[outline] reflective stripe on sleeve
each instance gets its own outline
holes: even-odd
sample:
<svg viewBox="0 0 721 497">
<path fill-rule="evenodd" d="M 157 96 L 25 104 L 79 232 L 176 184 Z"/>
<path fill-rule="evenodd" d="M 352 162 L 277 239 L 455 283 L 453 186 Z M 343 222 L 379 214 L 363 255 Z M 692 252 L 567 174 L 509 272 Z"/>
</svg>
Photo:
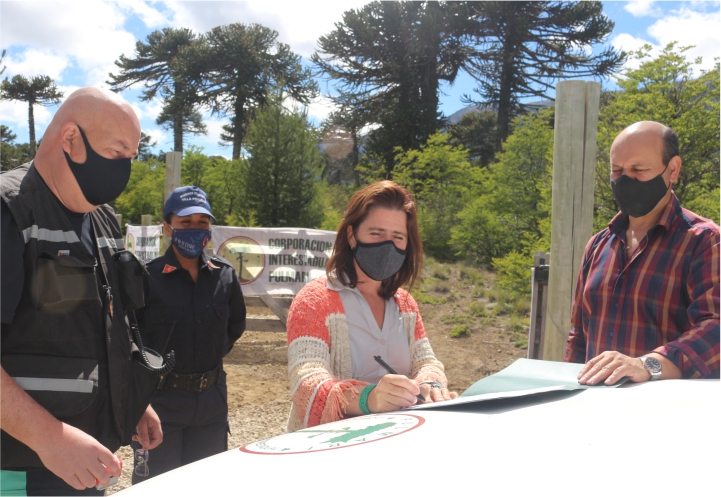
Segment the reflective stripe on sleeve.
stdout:
<svg viewBox="0 0 721 497">
<path fill-rule="evenodd" d="M 120 250 L 124 249 L 124 241 L 121 239 L 113 239 L 105 237 L 98 237 L 97 242 L 98 248 L 104 248 L 108 247 Z"/>
<path fill-rule="evenodd" d="M 38 240 L 56 242 L 79 243 L 80 241 L 77 235 L 74 231 L 51 230 L 43 228 L 39 228 L 36 224 L 22 231 L 24 242 L 27 243 L 33 238 Z"/>
<path fill-rule="evenodd" d="M 19 377 L 13 377 L 13 380 L 22 388 L 27 391 L 57 391 L 85 393 L 92 393 L 93 387 L 95 382 L 91 380 L 71 379 L 41 378 Z"/>
</svg>

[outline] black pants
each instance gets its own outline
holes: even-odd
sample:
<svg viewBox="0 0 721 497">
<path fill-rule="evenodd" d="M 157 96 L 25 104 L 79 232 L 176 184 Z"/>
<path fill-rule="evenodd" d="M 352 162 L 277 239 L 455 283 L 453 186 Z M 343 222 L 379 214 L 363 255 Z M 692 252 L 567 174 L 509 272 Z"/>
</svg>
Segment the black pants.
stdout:
<svg viewBox="0 0 721 497">
<path fill-rule="evenodd" d="M 225 380 L 225 373 L 221 372 L 218 383 L 199 393 L 190 392 L 179 389 L 161 390 L 154 395 L 151 403 L 160 419 L 163 432 L 163 442 L 156 448 L 151 450 L 148 459 L 149 477 L 140 477 L 133 471 L 132 482 L 135 484 L 179 467 L 227 450 L 228 419 L 227 392 Z M 136 441 L 132 443 L 133 451 L 141 447 Z"/>
<path fill-rule="evenodd" d="M 76 490 L 46 468 L 31 468 L 24 470 L 12 471 L 12 473 L 4 473 L 1 477 L 15 480 L 2 483 L 2 490 L 15 491 L 14 495 L 39 496 L 102 496 L 106 494 L 104 490 L 97 490 L 93 487 L 87 488 L 83 490 Z"/>
</svg>

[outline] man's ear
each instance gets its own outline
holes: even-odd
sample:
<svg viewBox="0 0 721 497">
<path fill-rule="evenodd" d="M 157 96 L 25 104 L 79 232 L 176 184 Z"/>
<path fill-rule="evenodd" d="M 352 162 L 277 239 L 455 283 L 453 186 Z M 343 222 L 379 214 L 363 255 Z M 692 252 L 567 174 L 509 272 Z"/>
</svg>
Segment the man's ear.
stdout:
<svg viewBox="0 0 721 497">
<path fill-rule="evenodd" d="M 668 167 L 670 174 L 669 178 L 671 183 L 675 183 L 678 179 L 680 171 L 682 165 L 682 161 L 681 157 L 677 155 L 672 158 L 669 162 Z"/>
<path fill-rule="evenodd" d="M 61 147 L 70 157 L 75 162 L 81 164 L 85 162 L 87 156 L 83 140 L 78 127 L 76 123 L 72 122 L 67 122 L 61 129 L 60 137 L 61 141 Z"/>
<path fill-rule="evenodd" d="M 347 236 L 348 242 L 352 250 L 353 248 L 354 250 L 356 243 L 356 241 L 354 236 L 353 229 L 351 225 L 350 224 L 347 228 Z"/>
</svg>

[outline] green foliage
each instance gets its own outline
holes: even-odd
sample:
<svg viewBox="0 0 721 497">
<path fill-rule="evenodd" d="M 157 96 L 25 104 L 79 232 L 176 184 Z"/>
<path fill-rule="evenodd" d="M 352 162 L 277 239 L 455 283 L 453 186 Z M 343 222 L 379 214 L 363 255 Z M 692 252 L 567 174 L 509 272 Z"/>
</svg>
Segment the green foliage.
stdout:
<svg viewBox="0 0 721 497">
<path fill-rule="evenodd" d="M 504 144 L 502 153 L 498 155 L 496 163 L 490 165 L 482 183 L 475 191 L 476 195 L 458 214 L 451 230 L 450 244 L 454 247 L 456 255 L 472 261 L 488 264 L 495 258 L 500 258 L 513 250 L 522 251 L 526 245 L 538 245 L 542 239 L 550 239 L 550 224 L 544 221 L 550 218 L 551 203 L 550 198 L 553 145 L 553 108 L 534 114 L 520 116 L 513 121 L 514 131 Z"/>
<path fill-rule="evenodd" d="M 246 138 L 246 147 L 249 153 L 245 175 L 246 183 L 244 200 L 250 210 L 254 211 L 261 226 L 270 227 L 303 227 L 312 228 L 320 226 L 323 220 L 322 206 L 318 196 L 318 179 L 321 173 L 323 160 L 317 146 L 317 134 L 307 120 L 306 111 L 285 110 L 281 94 L 270 95 L 270 100 L 263 111 L 258 112 L 248 131 Z"/>
<path fill-rule="evenodd" d="M 451 230 L 457 216 L 471 196 L 472 188 L 481 181 L 482 171 L 471 166 L 467 158 L 467 152 L 461 147 L 449 145 L 449 135 L 438 133 L 431 136 L 421 150 L 412 150 L 397 153 L 393 180 L 406 187 L 414 195 L 418 205 L 418 214 L 419 226 L 426 253 L 440 259 L 452 259 L 454 255 L 449 245 Z"/>
<path fill-rule="evenodd" d="M 440 298 L 434 297 L 430 295 L 419 293 L 418 296 L 414 296 L 414 297 L 418 303 L 436 305 L 441 304 L 445 304 L 448 300 L 444 297 Z"/>
<path fill-rule="evenodd" d="M 494 160 L 496 137 L 497 113 L 486 110 L 479 112 L 469 112 L 462 117 L 459 122 L 453 125 L 449 126 L 448 131 L 451 135 L 451 139 L 450 143 L 454 145 L 461 145 L 468 150 L 469 161 L 475 166 L 486 167 Z"/>
<path fill-rule="evenodd" d="M 682 206 L 693 206 L 697 214 L 719 221 L 719 146 L 720 136 L 719 79 L 719 63 L 710 71 L 698 71 L 697 66 L 702 59 L 689 60 L 686 53 L 690 47 L 679 47 L 673 42 L 664 48 L 657 58 L 650 58 L 651 47 L 647 45 L 631 55 L 641 63 L 638 68 L 625 71 L 617 81 L 623 91 L 608 96 L 608 102 L 601 108 L 599 120 L 598 149 L 595 191 L 595 214 L 594 225 L 597 230 L 605 226 L 618 211 L 611 191 L 609 179 L 610 168 L 608 160 L 611 144 L 620 131 L 635 122 L 646 120 L 657 121 L 674 129 L 679 137 L 680 153 L 683 163 L 678 181 L 673 186 Z"/>
<path fill-rule="evenodd" d="M 319 229 L 333 231 L 337 231 L 341 221 L 343 213 L 350 199 L 350 193 L 348 189 L 336 184 L 328 184 L 324 182 L 318 182 L 319 196 L 319 200 L 322 207 L 323 215 L 323 219 Z"/>
<path fill-rule="evenodd" d="M 502 258 L 493 258 L 493 267 L 497 270 L 496 282 L 499 287 L 515 296 L 526 295 L 530 297 L 531 283 L 531 268 L 534 260 L 527 255 L 514 251 L 510 252 Z"/>
<path fill-rule="evenodd" d="M 458 338 L 464 336 L 469 336 L 471 335 L 471 331 L 468 327 L 467 325 L 458 325 L 451 330 L 450 335 L 453 338 Z"/>
<path fill-rule="evenodd" d="M 31 160 L 35 156 L 31 152 L 30 145 L 26 143 L 24 144 L 15 144 L 16 136 L 8 126 L 0 125 L 1 142 L 0 145 L 0 170 L 4 171 L 8 171 Z"/>
<path fill-rule="evenodd" d="M 129 182 L 122 194 L 115 201 L 115 209 L 118 214 L 122 214 L 124 223 L 140 225 L 142 215 L 151 215 L 154 223 L 162 222 L 164 200 L 165 170 L 165 165 L 151 158 L 148 162 L 138 161 L 133 161 Z"/>
</svg>

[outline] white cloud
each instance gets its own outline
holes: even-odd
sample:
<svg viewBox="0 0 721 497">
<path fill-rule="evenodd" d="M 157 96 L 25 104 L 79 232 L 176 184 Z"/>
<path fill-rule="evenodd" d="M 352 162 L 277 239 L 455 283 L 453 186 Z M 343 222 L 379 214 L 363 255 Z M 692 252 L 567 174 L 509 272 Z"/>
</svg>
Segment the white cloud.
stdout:
<svg viewBox="0 0 721 497">
<path fill-rule="evenodd" d="M 101 2 L 77 2 L 69 1 L 39 2 L 26 0 L 22 2 L 1 2 L 2 14 L 0 21 L 4 47 L 16 47 L 20 50 L 36 50 L 73 60 L 76 66 L 83 74 L 83 82 L 90 85 L 103 83 L 114 66 L 113 62 L 122 54 L 131 54 L 134 49 L 135 39 L 132 33 L 125 31 L 123 27 L 126 17 L 116 4 Z"/>
<path fill-rule="evenodd" d="M 135 111 L 137 116 L 141 120 L 145 119 L 153 122 L 153 124 L 162 110 L 162 103 L 159 99 L 155 99 L 149 102 L 137 101 L 131 102 L 131 105 Z"/>
<path fill-rule="evenodd" d="M 672 41 L 678 41 L 680 46 L 694 45 L 695 47 L 687 52 L 687 56 L 691 59 L 698 57 L 703 57 L 703 61 L 700 67 L 707 70 L 712 68 L 714 64 L 713 58 L 721 56 L 721 33 L 719 21 L 719 12 L 700 12 L 692 10 L 684 6 L 679 10 L 672 11 L 669 15 L 657 21 L 648 28 L 648 32 L 658 43 L 662 48 Z"/>
<path fill-rule="evenodd" d="M 629 2 L 624 6 L 624 9 L 635 17 L 652 16 L 661 16 L 661 11 L 655 4 L 654 0 L 638 0 Z"/>
<path fill-rule="evenodd" d="M 319 122 L 327 118 L 332 111 L 336 110 L 336 106 L 329 97 L 325 96 L 320 96 L 307 106 L 308 112 L 309 117 L 317 119 Z"/>
<path fill-rule="evenodd" d="M 627 52 L 635 51 L 647 44 L 652 45 L 653 48 L 651 53 L 653 57 L 659 53 L 659 47 L 651 42 L 647 40 L 633 36 L 629 34 L 625 33 L 618 35 L 611 40 L 611 44 L 617 49 L 621 49 Z M 640 65 L 641 62 L 637 59 L 633 58 L 629 58 L 625 66 L 626 69 L 637 69 Z"/>
<path fill-rule="evenodd" d="M 28 106 L 26 102 L 8 101 L 4 100 L 0 102 L 0 121 L 11 128 L 18 136 L 15 142 L 22 143 L 27 143 L 29 139 L 28 112 Z M 33 110 L 35 125 L 36 138 L 40 138 L 55 111 L 45 107 L 36 105 Z"/>
<path fill-rule="evenodd" d="M 208 142 L 217 145 L 220 140 L 220 136 L 223 131 L 222 126 L 228 124 L 228 120 L 205 119 L 204 123 L 207 127 L 207 135 L 189 135 L 189 141 L 200 142 Z"/>
<path fill-rule="evenodd" d="M 172 137 L 169 138 L 168 134 L 163 129 L 159 128 L 145 129 L 145 127 L 142 131 L 151 137 L 151 142 L 156 142 L 156 147 L 164 150 L 168 143 L 172 145 Z"/>
<path fill-rule="evenodd" d="M 145 26 L 149 28 L 155 28 L 162 27 L 168 24 L 167 12 L 161 12 L 151 6 L 151 2 L 147 2 L 142 0 L 122 0 L 117 2 L 119 7 L 124 10 L 131 12 L 139 17 Z"/>
<path fill-rule="evenodd" d="M 63 71 L 67 68 L 70 62 L 68 57 L 54 54 L 48 51 L 43 51 L 35 49 L 29 49 L 17 56 L 9 56 L 4 59 L 3 63 L 7 68 L 4 76 L 11 77 L 18 74 L 28 77 L 40 75 L 44 75 L 48 76 L 57 82 L 61 80 Z"/>
<path fill-rule="evenodd" d="M 334 23 L 341 21 L 343 12 L 354 8 L 358 8 L 366 4 L 369 0 L 335 1 L 322 0 L 292 1 L 278 1 L 226 2 L 193 2 L 173 1 L 165 2 L 173 14 L 173 25 L 187 27 L 199 32 L 205 32 L 216 26 L 239 22 L 246 24 L 258 23 L 275 30 L 279 33 L 278 40 L 289 45 L 293 51 L 307 58 L 315 51 L 317 39 L 334 29 Z"/>
<path fill-rule="evenodd" d="M 648 39 L 637 37 L 627 33 L 619 34 L 611 40 L 612 46 L 628 51 L 640 49 L 644 44 L 650 44 L 653 48 L 650 56 L 657 56 L 662 48 L 674 41 L 678 42 L 678 46 L 696 46 L 685 54 L 691 60 L 701 56 L 703 60 L 699 68 L 706 70 L 713 68 L 714 58 L 721 56 L 721 33 L 719 22 L 719 12 L 703 12 L 695 11 L 684 6 L 679 10 L 670 11 L 662 18 L 656 21 L 647 29 Z M 629 69 L 635 69 L 640 65 L 640 61 L 630 58 L 625 67 Z"/>
</svg>

